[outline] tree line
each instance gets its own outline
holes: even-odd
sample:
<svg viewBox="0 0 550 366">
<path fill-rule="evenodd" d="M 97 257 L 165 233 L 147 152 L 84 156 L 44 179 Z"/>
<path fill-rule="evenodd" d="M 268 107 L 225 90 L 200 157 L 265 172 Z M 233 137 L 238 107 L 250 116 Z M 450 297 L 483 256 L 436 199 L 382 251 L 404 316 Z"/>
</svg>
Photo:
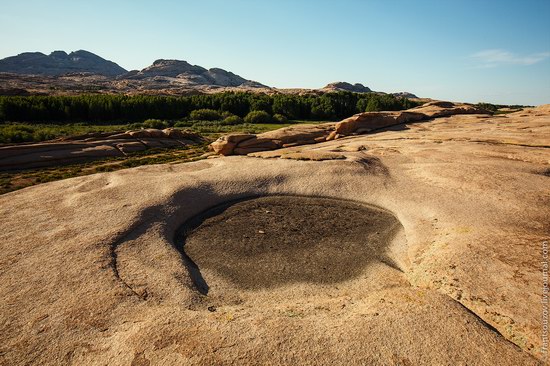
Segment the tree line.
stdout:
<svg viewBox="0 0 550 366">
<path fill-rule="evenodd" d="M 210 109 L 233 114 L 242 118 L 252 111 L 263 111 L 271 115 L 277 114 L 293 120 L 339 120 L 360 112 L 371 111 L 409 109 L 419 104 L 405 98 L 399 98 L 389 94 L 338 92 L 319 95 L 313 94 L 300 95 L 296 94 L 264 94 L 241 92 L 225 92 L 223 93 L 177 97 L 169 96 L 131 95 L 102 95 L 96 94 L 73 96 L 0 96 L 0 121 L 40 123 L 41 122 L 65 123 L 80 122 L 100 124 L 107 124 L 125 122 L 136 122 L 152 119 L 176 120 L 188 118 L 193 111 L 201 109 Z"/>
</svg>

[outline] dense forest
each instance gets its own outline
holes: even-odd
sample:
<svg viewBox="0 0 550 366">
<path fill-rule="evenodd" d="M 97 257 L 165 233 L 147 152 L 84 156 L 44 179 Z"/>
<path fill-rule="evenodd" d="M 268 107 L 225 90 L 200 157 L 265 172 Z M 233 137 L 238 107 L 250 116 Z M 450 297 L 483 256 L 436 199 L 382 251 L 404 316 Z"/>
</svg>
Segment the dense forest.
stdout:
<svg viewBox="0 0 550 366">
<path fill-rule="evenodd" d="M 132 96 L 122 95 L 41 96 L 0 96 L 0 121 L 40 123 L 46 122 L 59 124 L 78 122 L 94 124 L 104 124 L 138 122 L 148 119 L 179 120 L 189 118 L 193 111 L 203 109 L 215 110 L 221 113 L 229 113 L 243 118 L 253 111 L 263 111 L 270 115 L 279 115 L 292 120 L 336 120 L 345 118 L 360 112 L 371 111 L 408 109 L 419 104 L 415 102 L 388 94 L 339 92 L 316 95 L 276 94 L 272 95 L 240 92 L 224 92 L 225 93 L 177 97 L 136 95 Z"/>
</svg>

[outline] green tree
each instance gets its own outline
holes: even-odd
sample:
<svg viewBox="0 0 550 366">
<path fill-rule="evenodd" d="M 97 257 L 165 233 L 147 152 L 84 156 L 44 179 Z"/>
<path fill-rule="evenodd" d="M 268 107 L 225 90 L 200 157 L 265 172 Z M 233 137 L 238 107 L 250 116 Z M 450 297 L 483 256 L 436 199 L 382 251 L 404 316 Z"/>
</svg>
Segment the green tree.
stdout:
<svg viewBox="0 0 550 366">
<path fill-rule="evenodd" d="M 221 114 L 218 111 L 210 109 L 197 109 L 199 110 L 195 110 L 190 113 L 190 117 L 192 120 L 196 120 L 211 121 L 221 120 L 222 118 Z"/>
<path fill-rule="evenodd" d="M 263 111 L 252 111 L 244 118 L 244 122 L 247 123 L 255 124 L 270 123 L 273 121 L 272 118 L 267 112 Z"/>
</svg>

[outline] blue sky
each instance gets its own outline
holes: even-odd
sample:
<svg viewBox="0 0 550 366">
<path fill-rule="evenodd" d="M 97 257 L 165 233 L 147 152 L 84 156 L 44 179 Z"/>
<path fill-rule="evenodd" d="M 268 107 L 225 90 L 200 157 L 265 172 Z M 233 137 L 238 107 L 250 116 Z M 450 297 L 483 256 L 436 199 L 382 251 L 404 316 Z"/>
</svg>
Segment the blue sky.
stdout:
<svg viewBox="0 0 550 366">
<path fill-rule="evenodd" d="M 271 86 L 319 88 L 332 81 L 359 82 L 376 90 L 389 92 L 410 91 L 420 96 L 459 101 L 532 104 L 550 103 L 550 0 L 486 1 L 435 0 L 431 1 L 367 0 L 279 0 L 275 1 L 249 0 L 152 1 L 128 0 L 33 0 L 17 1 L 0 0 L 0 58 L 28 51 L 50 52 L 54 50 L 70 51 L 84 49 L 116 62 L 127 69 L 142 69 L 161 57 L 180 59 L 206 67 L 220 67 Z"/>
</svg>

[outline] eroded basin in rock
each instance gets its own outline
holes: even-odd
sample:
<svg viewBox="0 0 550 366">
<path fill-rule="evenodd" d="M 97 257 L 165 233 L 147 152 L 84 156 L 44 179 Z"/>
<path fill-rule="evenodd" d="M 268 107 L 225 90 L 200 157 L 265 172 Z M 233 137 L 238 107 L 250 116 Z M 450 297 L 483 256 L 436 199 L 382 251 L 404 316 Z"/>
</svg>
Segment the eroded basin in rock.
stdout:
<svg viewBox="0 0 550 366">
<path fill-rule="evenodd" d="M 395 259 L 395 249 L 389 248 L 402 226 L 395 216 L 383 209 L 351 202 L 333 199 L 291 196 L 269 196 L 221 205 L 211 209 L 187 222 L 178 234 L 185 258 L 196 286 L 203 294 L 208 293 L 209 287 L 219 276 L 237 288 L 249 290 L 276 287 L 299 282 L 322 284 L 333 284 L 359 277 L 369 265 L 376 262 L 398 269 L 400 261 Z"/>
</svg>

